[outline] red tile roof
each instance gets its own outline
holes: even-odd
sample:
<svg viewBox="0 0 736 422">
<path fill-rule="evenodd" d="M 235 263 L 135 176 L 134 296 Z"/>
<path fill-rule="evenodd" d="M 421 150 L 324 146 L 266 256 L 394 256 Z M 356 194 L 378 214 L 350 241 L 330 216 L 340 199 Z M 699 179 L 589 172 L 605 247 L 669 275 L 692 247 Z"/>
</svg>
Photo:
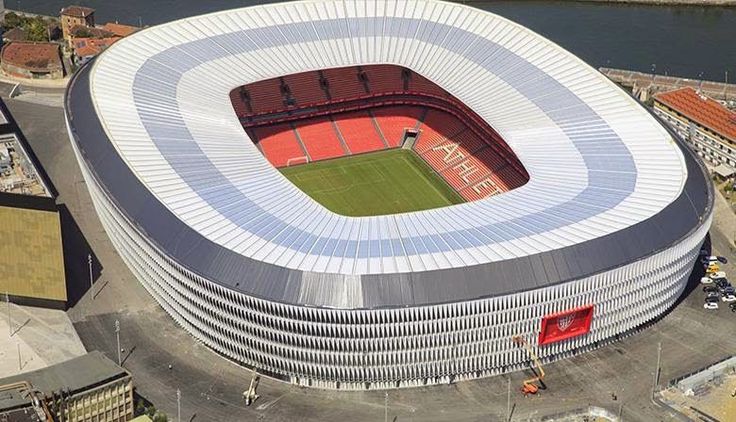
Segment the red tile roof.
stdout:
<svg viewBox="0 0 736 422">
<path fill-rule="evenodd" d="M 105 49 L 121 38 L 119 37 L 109 37 L 107 38 L 74 38 L 73 43 L 74 53 L 79 57 L 87 57 L 94 56 L 100 53 Z"/>
<path fill-rule="evenodd" d="M 94 13 L 96 10 L 88 7 L 76 6 L 69 6 L 62 9 L 60 13 L 63 16 L 69 16 L 83 18 L 88 16 Z"/>
<path fill-rule="evenodd" d="M 27 40 L 27 35 L 25 30 L 20 27 L 17 27 L 4 32 L 2 37 L 6 40 L 11 41 L 23 41 Z"/>
<path fill-rule="evenodd" d="M 725 107 L 716 101 L 707 97 L 699 95 L 694 89 L 687 87 L 676 90 L 655 95 L 654 99 L 659 102 L 678 112 L 693 121 L 705 127 L 731 141 L 736 143 L 736 114 Z"/>
<path fill-rule="evenodd" d="M 139 30 L 140 28 L 133 26 L 115 23 L 109 22 L 102 27 L 102 29 L 120 37 L 125 37 Z"/>
<path fill-rule="evenodd" d="M 50 71 L 63 68 L 59 52 L 58 44 L 47 43 L 13 42 L 6 45 L 2 50 L 2 61 L 32 71 Z"/>
</svg>

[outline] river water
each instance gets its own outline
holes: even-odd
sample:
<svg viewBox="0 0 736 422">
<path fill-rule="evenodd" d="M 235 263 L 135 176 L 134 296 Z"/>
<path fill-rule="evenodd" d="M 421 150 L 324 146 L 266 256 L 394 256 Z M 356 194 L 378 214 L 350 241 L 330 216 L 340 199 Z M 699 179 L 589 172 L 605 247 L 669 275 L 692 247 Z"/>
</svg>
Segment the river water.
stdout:
<svg viewBox="0 0 736 422">
<path fill-rule="evenodd" d="M 579 56 L 595 67 L 606 66 L 651 72 L 654 67 L 658 73 L 697 78 L 701 75 L 706 79 L 723 81 L 729 72 L 729 81 L 736 80 L 736 8 L 684 7 L 673 7 L 588 3 L 565 1 L 495 1 L 491 2 L 472 2 L 474 6 L 493 12 L 520 23 L 538 32 Z M 198 14 L 262 3 L 266 1 L 207 0 L 5 0 L 6 7 L 56 16 L 63 6 L 76 3 L 97 9 L 96 18 L 98 23 L 117 20 L 123 23 L 152 25 Z"/>
</svg>

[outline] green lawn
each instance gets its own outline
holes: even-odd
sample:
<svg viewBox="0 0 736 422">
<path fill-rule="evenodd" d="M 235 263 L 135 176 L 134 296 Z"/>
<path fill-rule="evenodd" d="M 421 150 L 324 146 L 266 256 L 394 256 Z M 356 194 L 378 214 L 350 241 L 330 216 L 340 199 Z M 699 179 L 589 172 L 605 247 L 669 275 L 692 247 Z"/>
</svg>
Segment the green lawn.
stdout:
<svg viewBox="0 0 736 422">
<path fill-rule="evenodd" d="M 456 192 L 411 150 L 395 149 L 289 167 L 280 169 L 283 175 L 307 194 L 333 212 L 349 216 L 368 216 L 390 214 L 429 209 L 465 202 L 463 198 Z"/>
</svg>

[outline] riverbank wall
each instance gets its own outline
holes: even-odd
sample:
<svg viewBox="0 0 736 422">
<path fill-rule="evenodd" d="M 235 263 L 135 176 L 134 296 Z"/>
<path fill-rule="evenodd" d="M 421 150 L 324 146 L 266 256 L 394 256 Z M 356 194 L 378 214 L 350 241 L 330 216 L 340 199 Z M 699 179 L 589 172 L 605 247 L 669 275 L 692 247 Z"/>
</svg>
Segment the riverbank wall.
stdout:
<svg viewBox="0 0 736 422">
<path fill-rule="evenodd" d="M 635 96 L 643 101 L 648 100 L 650 96 L 658 92 L 669 91 L 684 87 L 691 87 L 714 99 L 730 103 L 730 107 L 736 105 L 736 84 L 704 80 L 684 78 L 675 76 L 663 75 L 602 67 L 599 71 L 615 82 L 625 87 L 630 88 Z"/>
<path fill-rule="evenodd" d="M 569 1 L 593 3 L 623 4 L 640 5 L 663 6 L 695 6 L 708 7 L 712 6 L 719 7 L 736 7 L 736 0 L 569 0 Z"/>
<path fill-rule="evenodd" d="M 662 6 L 682 6 L 705 7 L 736 7 L 736 0 L 563 0 L 561 1 L 572 3 L 598 3 L 602 4 L 635 5 Z M 472 5 L 475 3 L 488 3 L 488 0 L 456 0 L 454 2 Z M 538 0 L 527 0 L 530 1 L 540 1 Z"/>
</svg>

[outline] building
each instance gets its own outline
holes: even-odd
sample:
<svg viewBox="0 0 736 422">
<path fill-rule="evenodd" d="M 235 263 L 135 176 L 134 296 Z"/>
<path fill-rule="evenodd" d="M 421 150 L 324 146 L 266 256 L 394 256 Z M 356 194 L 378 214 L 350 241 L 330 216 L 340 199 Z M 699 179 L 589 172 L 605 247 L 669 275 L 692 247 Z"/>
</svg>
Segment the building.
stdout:
<svg viewBox="0 0 736 422">
<path fill-rule="evenodd" d="M 26 31 L 20 27 L 16 27 L 4 32 L 2 36 L 3 42 L 22 41 L 27 41 L 28 37 Z"/>
<path fill-rule="evenodd" d="M 72 28 L 71 46 L 73 51 L 73 59 L 76 65 L 80 65 L 97 55 L 114 43 L 123 38 L 139 30 L 139 28 L 132 26 L 113 23 L 108 23 L 99 28 L 88 28 L 79 26 Z M 80 32 L 86 36 L 79 36 Z"/>
<path fill-rule="evenodd" d="M 0 295 L 8 294 L 11 301 L 18 304 L 66 309 L 67 293 L 60 218 L 53 193 L 44 173 L 21 131 L 2 101 L 0 101 L 0 222 L 0 254 L 3 258 L 2 273 L 0 280 Z"/>
<path fill-rule="evenodd" d="M 655 113 L 661 117 L 675 129 L 683 139 L 688 140 L 692 147 L 709 165 L 716 167 L 723 164 L 729 167 L 733 171 L 736 167 L 736 113 L 731 111 L 717 101 L 700 94 L 692 88 L 684 88 L 676 90 L 657 94 L 653 97 Z"/>
<path fill-rule="evenodd" d="M 69 6 L 64 8 L 60 12 L 60 19 L 63 38 L 69 43 L 71 43 L 72 33 L 73 28 L 80 26 L 88 28 L 95 28 L 95 21 L 94 16 L 95 10 L 91 8 L 79 6 Z"/>
<path fill-rule="evenodd" d="M 64 69 L 59 52 L 59 45 L 52 43 L 18 42 L 12 42 L 3 46 L 1 55 L 2 59 L 1 67 L 5 74 L 13 77 L 29 79 L 60 79 L 64 77 Z"/>
<path fill-rule="evenodd" d="M 579 59 L 534 32 L 498 16 L 459 4 L 426 0 L 411 3 L 319 1 L 271 4 L 194 17 L 147 29 L 118 42 L 76 73 L 65 102 L 69 135 L 97 213 L 117 251 L 141 283 L 178 324 L 215 351 L 240 364 L 297 385 L 337 389 L 369 389 L 429 385 L 484 377 L 527 368 L 528 358 L 512 339 L 525 337 L 544 363 L 589 351 L 635 331 L 668 311 L 683 292 L 711 223 L 713 191 L 703 168 L 681 140 L 628 94 Z M 467 129 L 486 125 L 487 147 L 507 155 L 496 176 L 520 163 L 529 180 L 509 189 L 458 205 L 424 211 L 368 217 L 348 217 L 331 212 L 291 184 L 275 170 L 245 126 L 265 117 L 274 126 L 295 116 L 321 121 L 320 135 L 334 129 L 331 107 L 372 107 L 383 98 L 394 107 L 414 105 L 451 112 Z M 426 134 L 419 121 L 412 121 L 417 146 Z M 306 155 L 323 153 L 327 137 L 307 149 Z M 401 95 L 386 94 L 383 85 L 397 86 Z M 390 130 L 407 132 L 400 122 Z"/>
<path fill-rule="evenodd" d="M 73 38 L 72 42 L 73 50 L 73 60 L 77 65 L 81 65 L 102 52 L 111 45 L 119 40 L 121 37 L 108 37 L 106 38 Z"/>
<path fill-rule="evenodd" d="M 14 422 L 66 421 L 73 422 L 100 421 L 119 422 L 132 420 L 134 410 L 132 377 L 125 369 L 115 364 L 98 351 L 94 351 L 85 355 L 51 366 L 38 370 L 0 379 L 0 420 Z"/>
<path fill-rule="evenodd" d="M 117 23 L 109 22 L 101 27 L 101 29 L 110 33 L 117 37 L 126 37 L 141 29 L 134 26 L 121 24 Z"/>
</svg>

